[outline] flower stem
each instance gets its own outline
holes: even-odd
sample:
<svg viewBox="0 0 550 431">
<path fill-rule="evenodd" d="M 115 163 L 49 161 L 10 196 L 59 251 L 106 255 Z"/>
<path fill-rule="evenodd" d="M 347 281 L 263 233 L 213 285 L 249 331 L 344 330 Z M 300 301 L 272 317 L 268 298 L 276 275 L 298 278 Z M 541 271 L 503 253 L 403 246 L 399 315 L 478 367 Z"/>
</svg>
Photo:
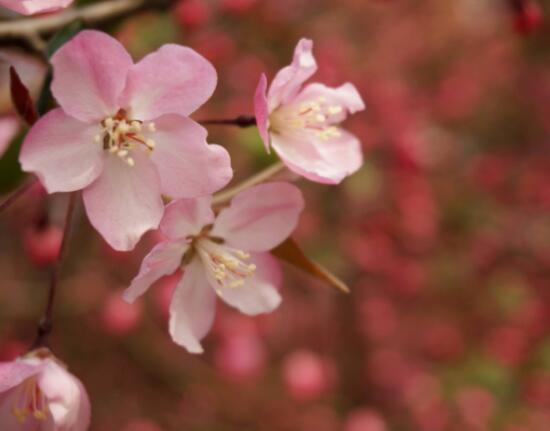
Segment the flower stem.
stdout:
<svg viewBox="0 0 550 431">
<path fill-rule="evenodd" d="M 0 205 L 0 213 L 9 207 L 14 203 L 24 194 L 37 182 L 37 178 L 35 177 L 30 180 L 24 183 L 7 197 Z"/>
<path fill-rule="evenodd" d="M 217 206 L 222 205 L 232 199 L 236 195 L 242 191 L 256 185 L 266 181 L 283 170 L 286 166 L 280 161 L 269 166 L 265 169 L 231 188 L 215 195 L 213 199 L 213 205 Z"/>
<path fill-rule="evenodd" d="M 205 125 L 232 125 L 243 128 L 254 126 L 256 125 L 256 118 L 253 116 L 241 115 L 237 117 L 232 119 L 208 119 L 199 121 L 200 124 Z"/>
<path fill-rule="evenodd" d="M 74 212 L 76 204 L 77 192 L 72 192 L 70 195 L 65 218 L 65 222 L 62 241 L 58 257 L 56 261 L 51 269 L 48 296 L 43 316 L 39 323 L 37 335 L 31 350 L 41 347 L 47 347 L 47 339 L 53 329 L 53 309 L 55 301 L 61 266 L 66 253 L 67 245 Z"/>
</svg>

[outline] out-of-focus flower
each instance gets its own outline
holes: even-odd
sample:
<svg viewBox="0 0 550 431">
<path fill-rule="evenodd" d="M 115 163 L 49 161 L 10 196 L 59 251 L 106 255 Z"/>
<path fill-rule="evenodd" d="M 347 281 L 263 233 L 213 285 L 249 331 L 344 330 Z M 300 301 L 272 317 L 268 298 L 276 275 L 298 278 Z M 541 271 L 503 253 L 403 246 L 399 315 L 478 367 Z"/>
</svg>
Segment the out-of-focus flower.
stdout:
<svg viewBox="0 0 550 431">
<path fill-rule="evenodd" d="M 59 255 L 63 237 L 63 233 L 62 229 L 56 226 L 36 227 L 34 226 L 27 229 L 24 234 L 24 247 L 28 257 L 33 264 L 37 266 L 47 266 L 53 264 L 57 259 Z"/>
<path fill-rule="evenodd" d="M 328 390 L 334 379 L 334 371 L 327 361 L 313 352 L 303 350 L 291 353 L 285 360 L 283 366 L 283 378 L 288 391 L 296 399 L 304 401 L 316 399 Z"/>
<path fill-rule="evenodd" d="M 1 6 L 25 15 L 31 15 L 39 13 L 51 12 L 65 8 L 71 4 L 74 0 L 0 0 L 0 6 Z"/>
<path fill-rule="evenodd" d="M 352 411 L 348 416 L 345 422 L 344 429 L 346 431 L 387 431 L 387 427 L 385 422 L 382 418 L 376 411 L 365 408 Z"/>
<path fill-rule="evenodd" d="M 52 91 L 61 108 L 52 110 L 38 121 L 29 132 L 22 147 L 20 159 L 23 169 L 38 175 L 48 192 L 68 192 L 82 189 L 87 214 L 92 224 L 112 247 L 118 250 L 131 250 L 146 231 L 158 227 L 164 210 L 161 193 L 176 198 L 193 198 L 210 194 L 224 186 L 232 176 L 229 155 L 221 146 L 206 144 L 206 130 L 187 117 L 210 97 L 216 85 L 216 72 L 209 62 L 190 48 L 171 44 L 165 45 L 136 64 L 120 43 L 106 34 L 95 31 L 83 31 L 57 51 L 51 60 L 54 71 Z"/>
<path fill-rule="evenodd" d="M 275 259 L 267 252 L 285 240 L 295 228 L 304 204 L 301 192 L 291 184 L 275 182 L 259 185 L 243 191 L 233 199 L 230 206 L 221 210 L 216 218 L 211 208 L 211 197 L 178 200 L 168 205 L 160 229 L 168 239 L 160 243 L 146 256 L 137 275 L 125 293 L 125 299 L 131 302 L 141 295 L 159 278 L 175 272 L 182 266 L 186 268 L 175 290 L 170 307 L 170 333 L 174 341 L 193 353 L 203 353 L 200 341 L 210 329 L 214 320 L 216 294 L 228 304 L 249 316 L 272 311 L 279 305 L 281 298 L 277 290 L 280 280 L 280 269 Z"/>
<path fill-rule="evenodd" d="M 138 325 L 143 313 L 143 306 L 142 302 L 137 302 L 133 304 L 129 304 L 122 299 L 119 292 L 114 292 L 109 295 L 104 304 L 101 315 L 101 319 L 104 329 L 109 333 L 116 336 L 120 336 L 128 334 L 130 332 Z"/>
<path fill-rule="evenodd" d="M 292 64 L 284 68 L 277 73 L 266 95 L 267 81 L 265 74 L 261 76 L 255 95 L 255 112 L 258 128 L 267 150 L 273 148 L 289 169 L 313 181 L 329 184 L 336 184 L 360 168 L 362 161 L 361 145 L 357 137 L 337 126 L 346 118 L 348 114 L 363 110 L 365 106 L 360 95 L 351 83 L 346 83 L 334 89 L 319 83 L 312 83 L 302 88 L 305 81 L 313 75 L 318 67 L 312 53 L 312 40 L 301 39 L 296 47 Z"/>
<path fill-rule="evenodd" d="M 64 366 L 46 349 L 38 349 L 14 361 L 0 363 L 0 430 L 5 431 L 84 431 L 88 429 L 90 422 L 90 403 L 86 392 L 80 381 L 66 370 Z"/>
</svg>

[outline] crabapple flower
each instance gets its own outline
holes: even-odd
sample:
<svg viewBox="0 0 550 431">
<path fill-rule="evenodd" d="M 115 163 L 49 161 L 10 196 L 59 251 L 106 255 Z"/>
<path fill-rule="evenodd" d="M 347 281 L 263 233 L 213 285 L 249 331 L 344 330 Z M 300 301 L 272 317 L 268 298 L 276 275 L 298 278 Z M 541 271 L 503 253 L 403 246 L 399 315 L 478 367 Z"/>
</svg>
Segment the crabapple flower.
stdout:
<svg viewBox="0 0 550 431">
<path fill-rule="evenodd" d="M 1 6 L 19 13 L 26 15 L 31 15 L 39 13 L 52 12 L 69 6 L 74 0 L 0 0 L 0 6 Z"/>
<path fill-rule="evenodd" d="M 83 190 L 83 199 L 90 222 L 115 250 L 131 250 L 146 231 L 158 227 L 164 210 L 161 193 L 176 198 L 193 198 L 211 194 L 225 185 L 232 177 L 229 154 L 220 146 L 206 144 L 207 131 L 187 117 L 210 97 L 216 85 L 216 71 L 208 61 L 190 48 L 169 44 L 148 55 L 135 65 L 121 43 L 104 33 L 88 30 L 80 33 L 56 52 L 51 59 L 54 76 L 51 89 L 60 107 L 49 112 L 32 127 L 23 144 L 20 161 L 25 171 L 35 172 L 49 193 Z"/>
<path fill-rule="evenodd" d="M 279 264 L 268 252 L 286 239 L 294 229 L 304 205 L 302 195 L 298 188 L 288 183 L 273 182 L 252 187 L 238 194 L 232 201 L 230 206 L 222 209 L 216 217 L 211 208 L 211 198 L 183 199 L 168 204 L 160 229 L 167 239 L 155 246 L 142 263 L 139 273 L 124 294 L 125 299 L 131 302 L 144 293 L 155 281 L 184 267 L 184 271 L 176 287 L 171 300 L 169 330 L 173 340 L 192 353 L 203 353 L 200 341 L 210 329 L 214 320 L 216 295 L 229 305 L 248 315 L 254 315 L 273 311 L 282 301 L 277 289 L 281 280 Z"/>
<path fill-rule="evenodd" d="M 336 184 L 360 168 L 362 161 L 361 145 L 357 137 L 338 126 L 349 114 L 363 110 L 365 106 L 360 95 L 351 83 L 346 83 L 334 89 L 319 83 L 312 83 L 303 87 L 304 82 L 312 76 L 318 67 L 312 53 L 312 40 L 301 39 L 296 47 L 292 64 L 279 71 L 275 77 L 266 96 L 267 80 L 265 75 L 261 76 L 255 95 L 255 114 L 259 131 L 267 151 L 272 147 L 289 169 L 313 181 L 328 184 Z"/>
<path fill-rule="evenodd" d="M 49 350 L 41 348 L 13 361 L 0 363 L 0 430 L 5 431 L 86 431 L 90 423 L 90 403 L 86 392 L 81 382 L 66 370 L 64 366 L 53 356 Z"/>
</svg>

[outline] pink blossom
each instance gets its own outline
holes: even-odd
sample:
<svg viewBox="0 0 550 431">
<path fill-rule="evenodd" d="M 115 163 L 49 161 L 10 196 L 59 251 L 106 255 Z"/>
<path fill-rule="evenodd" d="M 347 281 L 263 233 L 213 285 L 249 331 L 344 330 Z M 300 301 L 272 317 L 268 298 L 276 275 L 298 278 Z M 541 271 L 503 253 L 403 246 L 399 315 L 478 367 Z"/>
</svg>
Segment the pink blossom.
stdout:
<svg viewBox="0 0 550 431">
<path fill-rule="evenodd" d="M 273 311 L 282 301 L 278 291 L 281 276 L 278 262 L 267 252 L 287 238 L 294 229 L 304 205 L 300 190 L 291 184 L 276 182 L 258 185 L 242 192 L 233 199 L 230 206 L 225 208 L 216 216 L 211 208 L 211 198 L 181 199 L 168 205 L 160 227 L 167 240 L 158 244 L 145 258 L 139 272 L 123 296 L 131 303 L 161 277 L 176 272 L 181 266 L 186 267 L 171 298 L 169 331 L 174 341 L 193 353 L 203 353 L 200 341 L 209 331 L 214 319 L 216 294 L 225 302 L 247 315 L 255 315 Z"/>
<path fill-rule="evenodd" d="M 329 184 L 337 184 L 347 176 L 358 170 L 362 164 L 361 144 L 355 136 L 338 126 L 349 114 L 363 110 L 365 106 L 355 87 L 350 83 L 346 83 L 334 89 L 319 83 L 312 83 L 303 87 L 304 82 L 313 75 L 318 67 L 312 53 L 312 40 L 301 39 L 296 47 L 292 64 L 279 71 L 275 77 L 266 96 L 267 82 L 265 75 L 261 76 L 255 95 L 255 113 L 259 131 L 267 150 L 274 149 L 289 169 L 313 181 Z"/>
<path fill-rule="evenodd" d="M 90 403 L 86 392 L 80 381 L 66 370 L 64 366 L 46 349 L 39 349 L 11 362 L 0 363 L 0 430 L 6 431 L 84 431 L 88 429 L 90 421 Z"/>
<path fill-rule="evenodd" d="M 187 117 L 210 97 L 216 85 L 216 72 L 209 62 L 190 48 L 171 44 L 165 45 L 136 64 L 120 43 L 106 34 L 95 31 L 83 31 L 57 51 L 51 60 L 54 72 L 52 91 L 60 106 L 42 117 L 29 132 L 23 144 L 20 160 L 24 170 L 36 173 L 49 193 L 83 190 L 83 199 L 90 222 L 115 250 L 131 250 L 146 231 L 158 227 L 164 210 L 161 193 L 176 198 L 193 198 L 210 194 L 224 186 L 232 176 L 229 155 L 221 146 L 206 144 L 207 131 Z"/>
<path fill-rule="evenodd" d="M 65 8 L 71 4 L 74 0 L 0 0 L 0 6 L 1 6 L 25 15 L 31 15 L 39 13 L 50 12 Z"/>
</svg>

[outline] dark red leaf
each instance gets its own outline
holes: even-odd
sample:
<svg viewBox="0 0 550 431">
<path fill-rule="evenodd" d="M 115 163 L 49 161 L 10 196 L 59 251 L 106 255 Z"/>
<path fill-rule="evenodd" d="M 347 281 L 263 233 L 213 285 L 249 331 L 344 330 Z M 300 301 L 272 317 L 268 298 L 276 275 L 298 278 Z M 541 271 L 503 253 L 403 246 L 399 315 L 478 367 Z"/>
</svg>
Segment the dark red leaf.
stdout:
<svg viewBox="0 0 550 431">
<path fill-rule="evenodd" d="M 24 120 L 30 125 L 34 124 L 37 120 L 38 116 L 28 90 L 21 80 L 17 72 L 12 65 L 10 68 L 10 88 L 12 101 L 17 112 L 22 118 Z"/>
</svg>

